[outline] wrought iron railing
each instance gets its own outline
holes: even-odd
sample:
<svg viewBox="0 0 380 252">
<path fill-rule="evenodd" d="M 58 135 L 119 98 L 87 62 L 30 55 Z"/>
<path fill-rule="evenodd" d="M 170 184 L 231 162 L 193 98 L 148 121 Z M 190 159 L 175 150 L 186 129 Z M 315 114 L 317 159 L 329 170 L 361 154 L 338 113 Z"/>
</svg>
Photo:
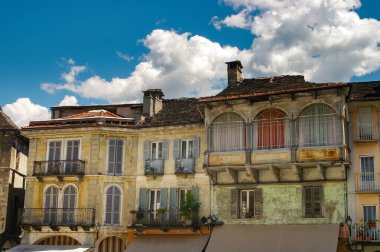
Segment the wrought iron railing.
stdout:
<svg viewBox="0 0 380 252">
<path fill-rule="evenodd" d="M 182 174 L 187 174 L 194 173 L 195 163 L 193 158 L 189 158 L 187 159 L 176 159 L 175 164 L 175 173 Z"/>
<path fill-rule="evenodd" d="M 377 123 L 358 123 L 354 128 L 354 140 L 359 141 L 372 141 L 379 140 L 379 134 L 378 129 L 379 127 Z"/>
<path fill-rule="evenodd" d="M 352 224 L 350 229 L 351 231 L 351 236 L 350 238 L 352 243 L 363 242 L 380 242 L 380 223 L 375 221 L 373 222 L 365 222 L 361 221 L 361 222 L 353 224 Z"/>
<path fill-rule="evenodd" d="M 364 172 L 356 174 L 356 191 L 359 192 L 380 192 L 380 173 L 368 172 Z"/>
<path fill-rule="evenodd" d="M 133 216 L 132 221 L 132 226 L 153 227 L 164 227 L 162 228 L 169 227 L 195 227 L 199 225 L 198 215 L 198 211 L 195 211 L 190 214 L 190 218 L 185 218 L 178 209 L 160 209 L 155 211 L 149 210 L 144 210 L 130 211 Z"/>
<path fill-rule="evenodd" d="M 60 175 L 82 175 L 84 174 L 85 162 L 82 160 L 48 160 L 44 161 L 34 161 L 33 174 L 35 176 L 39 176 Z"/>
<path fill-rule="evenodd" d="M 164 174 L 164 160 L 160 159 L 156 159 L 158 160 L 146 160 L 145 162 L 144 173 L 147 175 L 160 175 Z"/>
<path fill-rule="evenodd" d="M 85 226 L 90 227 L 95 225 L 95 209 L 91 208 L 23 208 L 25 209 L 19 209 L 18 217 L 19 215 L 18 221 L 20 225 L 37 226 Z"/>
</svg>

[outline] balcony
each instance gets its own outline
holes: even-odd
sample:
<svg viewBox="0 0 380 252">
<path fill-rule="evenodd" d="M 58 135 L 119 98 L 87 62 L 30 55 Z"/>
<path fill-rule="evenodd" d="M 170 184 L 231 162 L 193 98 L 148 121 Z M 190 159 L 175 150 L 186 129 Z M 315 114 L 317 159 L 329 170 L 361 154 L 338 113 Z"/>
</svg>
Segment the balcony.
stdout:
<svg viewBox="0 0 380 252">
<path fill-rule="evenodd" d="M 354 141 L 358 141 L 361 142 L 361 141 L 365 142 L 378 141 L 379 139 L 378 124 L 376 123 L 358 123 L 358 124 L 354 126 Z"/>
<path fill-rule="evenodd" d="M 144 174 L 147 175 L 163 175 L 164 173 L 164 160 L 160 159 L 155 159 L 157 160 L 147 160 L 145 161 Z"/>
<path fill-rule="evenodd" d="M 194 173 L 195 163 L 193 158 L 188 158 L 190 159 L 176 159 L 175 162 L 175 173 L 178 174 L 189 174 Z"/>
<path fill-rule="evenodd" d="M 353 224 L 352 223 L 351 230 L 351 235 L 350 239 L 352 243 L 380 243 L 380 222 L 361 222 Z"/>
<path fill-rule="evenodd" d="M 184 220 L 181 216 L 179 209 L 172 209 L 168 210 L 164 209 L 160 209 L 156 211 L 146 210 L 130 211 L 133 216 L 132 221 L 132 227 L 151 228 L 159 228 L 163 229 L 172 228 L 187 227 L 191 228 L 198 227 L 199 223 L 198 218 L 198 211 L 192 213 L 190 220 Z"/>
<path fill-rule="evenodd" d="M 380 192 L 380 173 L 368 172 L 364 172 L 366 173 L 360 173 L 356 174 L 356 192 L 367 193 L 376 193 Z"/>
<path fill-rule="evenodd" d="M 95 225 L 95 209 L 91 208 L 26 208 L 24 209 L 19 209 L 19 216 L 18 221 L 21 226 L 25 229 L 31 227 L 37 230 L 41 230 L 41 226 L 48 226 L 55 231 L 59 230 L 59 227 L 69 227 L 73 230 L 77 230 L 77 226 L 81 226 L 84 230 L 88 230 Z"/>
<path fill-rule="evenodd" d="M 84 175 L 85 162 L 81 160 L 50 160 L 46 161 L 36 161 L 34 162 L 33 173 L 34 176 L 41 176 L 64 175 Z"/>
</svg>

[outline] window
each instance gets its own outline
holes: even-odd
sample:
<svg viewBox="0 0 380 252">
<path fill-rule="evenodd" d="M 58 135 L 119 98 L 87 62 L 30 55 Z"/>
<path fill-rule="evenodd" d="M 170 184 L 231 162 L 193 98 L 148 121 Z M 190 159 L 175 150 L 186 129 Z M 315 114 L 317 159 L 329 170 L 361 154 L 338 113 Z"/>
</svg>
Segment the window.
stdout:
<svg viewBox="0 0 380 252">
<path fill-rule="evenodd" d="M 143 155 L 144 160 L 166 160 L 168 157 L 168 151 L 169 143 L 167 140 L 157 141 L 152 142 L 145 139 L 144 144 L 144 151 Z"/>
<path fill-rule="evenodd" d="M 105 224 L 108 225 L 119 225 L 120 223 L 120 215 L 121 197 L 121 193 L 120 189 L 116 186 L 112 186 L 107 189 L 106 194 Z"/>
<path fill-rule="evenodd" d="M 377 219 L 376 216 L 376 206 L 363 206 L 363 218 L 365 223 L 372 222 L 376 220 Z"/>
<path fill-rule="evenodd" d="M 377 136 L 377 128 L 374 123 L 373 120 L 373 115 L 372 108 L 370 107 L 359 107 L 358 110 L 359 128 L 358 126 L 359 134 L 359 139 L 364 140 L 370 140 L 374 139 L 375 135 Z"/>
<path fill-rule="evenodd" d="M 57 223 L 57 218 L 58 198 L 58 188 L 55 186 L 50 186 L 45 190 L 44 201 L 44 223 L 54 224 Z"/>
<path fill-rule="evenodd" d="M 191 192 L 191 189 L 179 189 L 178 198 L 178 208 L 182 207 L 185 201 L 186 195 L 188 192 Z"/>
<path fill-rule="evenodd" d="M 163 155 L 162 157 L 163 143 L 161 142 L 154 142 L 152 143 L 151 144 L 151 155 L 150 155 L 152 160 L 158 160 L 162 159 Z"/>
<path fill-rule="evenodd" d="M 181 153 L 180 158 L 183 159 L 188 159 L 193 158 L 193 140 L 182 140 L 181 143 Z"/>
<path fill-rule="evenodd" d="M 78 161 L 80 158 L 80 140 L 76 139 L 70 140 L 53 140 L 48 142 L 48 150 L 47 157 L 48 161 L 47 168 L 47 172 L 51 174 L 56 174 L 65 173 L 72 174 L 78 172 L 79 165 Z"/>
<path fill-rule="evenodd" d="M 108 145 L 109 145 L 108 156 L 108 165 L 107 174 L 110 175 L 122 175 L 122 171 L 123 153 L 123 140 L 119 139 L 112 139 L 114 140 L 109 140 Z"/>
<path fill-rule="evenodd" d="M 257 188 L 255 189 L 241 189 L 243 190 L 235 189 L 231 190 L 231 218 L 258 218 L 262 217 L 263 207 L 262 188 Z"/>
<path fill-rule="evenodd" d="M 219 152 L 240 151 L 244 150 L 246 146 L 246 140 L 245 123 L 242 117 L 235 113 L 223 113 L 214 120 L 208 131 L 209 135 L 209 151 Z"/>
<path fill-rule="evenodd" d="M 65 188 L 63 192 L 63 210 L 62 219 L 63 223 L 69 224 L 71 223 L 75 223 L 75 214 L 76 202 L 77 194 L 76 189 L 74 186 L 70 185 Z"/>
<path fill-rule="evenodd" d="M 360 190 L 367 191 L 371 191 L 376 189 L 375 181 L 374 166 L 374 159 L 375 158 L 367 156 L 369 157 L 360 157 L 361 167 L 361 172 L 360 176 L 361 176 L 360 186 Z"/>
<path fill-rule="evenodd" d="M 161 191 L 157 189 L 158 190 L 150 190 L 149 195 L 149 208 L 151 211 L 155 211 L 159 209 L 160 209 L 160 207 Z"/>
<path fill-rule="evenodd" d="M 79 140 L 69 140 L 67 141 L 66 160 L 66 164 L 65 171 L 68 173 L 74 173 L 76 172 L 78 167 L 78 163 L 76 162 L 79 158 Z"/>
<path fill-rule="evenodd" d="M 302 147 L 325 146 L 333 146 L 341 144 L 342 134 L 342 130 L 340 121 L 338 116 L 334 109 L 327 105 L 323 104 L 314 104 L 305 108 L 298 119 L 298 125 L 299 145 Z"/>
<path fill-rule="evenodd" d="M 322 187 L 318 186 L 308 186 L 304 187 L 304 217 L 309 218 L 318 218 L 322 217 Z"/>
<path fill-rule="evenodd" d="M 252 136 L 255 138 L 252 141 L 254 149 L 262 150 L 267 149 L 272 149 L 285 148 L 290 147 L 290 136 L 291 131 L 290 122 L 286 115 L 283 111 L 276 109 L 270 109 L 262 112 L 257 116 L 253 123 L 253 132 Z"/>
</svg>

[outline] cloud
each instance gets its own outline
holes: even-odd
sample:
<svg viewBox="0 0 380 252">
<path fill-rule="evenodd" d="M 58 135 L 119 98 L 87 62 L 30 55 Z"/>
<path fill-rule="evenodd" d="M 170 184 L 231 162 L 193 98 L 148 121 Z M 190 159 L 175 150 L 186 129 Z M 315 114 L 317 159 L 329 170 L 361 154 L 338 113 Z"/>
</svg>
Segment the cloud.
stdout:
<svg viewBox="0 0 380 252">
<path fill-rule="evenodd" d="M 130 56 L 127 54 L 123 54 L 122 52 L 118 51 L 117 50 L 116 55 L 120 58 L 126 60 L 128 62 L 133 60 L 135 58 L 131 56 Z"/>
<path fill-rule="evenodd" d="M 355 10 L 361 6 L 360 0 L 316 0 L 312 1 L 296 0 L 271 1 L 265 0 L 223 0 L 226 4 L 231 5 L 237 13 L 223 18 L 213 17 L 211 21 L 218 30 L 223 26 L 246 29 L 248 25 L 251 32 L 254 36 L 251 50 L 253 54 L 252 60 L 245 69 L 251 72 L 255 76 L 270 76 L 284 74 L 304 74 L 308 80 L 317 81 L 348 81 L 351 77 L 364 75 L 380 69 L 380 49 L 378 45 L 380 41 L 380 21 L 373 19 L 361 19 Z"/>
<path fill-rule="evenodd" d="M 14 103 L 8 104 L 3 107 L 3 111 L 9 116 L 16 125 L 20 126 L 27 126 L 30 121 L 37 120 L 46 120 L 50 119 L 50 114 L 48 108 L 35 104 L 28 98 L 18 98 Z"/>
<path fill-rule="evenodd" d="M 65 95 L 63 99 L 59 104 L 59 106 L 79 106 L 77 98 L 74 96 Z"/>
<path fill-rule="evenodd" d="M 61 84 L 53 83 L 45 83 L 41 84 L 41 88 L 50 93 L 60 90 L 68 90 L 86 98 L 93 98 L 106 100 L 113 103 L 126 102 L 133 102 L 142 100 L 142 91 L 149 88 L 161 88 L 165 94 L 166 98 L 174 97 L 193 96 L 204 96 L 214 94 L 220 90 L 226 79 L 226 69 L 225 62 L 237 59 L 241 59 L 243 63 L 248 63 L 252 53 L 247 51 L 242 51 L 235 47 L 227 46 L 223 46 L 204 37 L 187 33 L 179 34 L 174 31 L 156 29 L 142 41 L 144 45 L 149 51 L 135 68 L 129 77 L 125 78 L 114 78 L 107 80 L 99 76 L 94 76 L 84 80 L 78 81 L 76 74 L 74 80 L 66 78 L 66 80 L 71 80 Z"/>
</svg>

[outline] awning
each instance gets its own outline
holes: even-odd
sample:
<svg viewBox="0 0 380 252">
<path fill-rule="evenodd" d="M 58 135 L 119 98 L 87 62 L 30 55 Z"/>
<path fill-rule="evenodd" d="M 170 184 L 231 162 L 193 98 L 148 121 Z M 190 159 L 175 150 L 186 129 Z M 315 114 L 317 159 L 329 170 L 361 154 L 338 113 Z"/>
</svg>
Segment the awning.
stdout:
<svg viewBox="0 0 380 252">
<path fill-rule="evenodd" d="M 19 245 L 7 251 L 10 252 L 37 252 L 41 251 L 56 252 L 87 252 L 92 251 L 92 248 L 88 246 L 68 245 Z"/>
<path fill-rule="evenodd" d="M 202 252 L 205 247 L 207 242 L 209 238 L 209 235 L 184 235 L 180 234 L 170 235 L 163 234 L 161 235 L 137 235 L 126 249 L 126 252 L 143 252 L 147 251 L 152 252 L 176 252 L 180 251 L 187 252 Z"/>
<path fill-rule="evenodd" d="M 237 252 L 243 251 L 262 252 L 281 252 L 286 251 L 299 252 L 335 252 L 337 248 L 339 225 L 308 225 L 224 225 L 215 227 L 212 233 L 206 252 L 228 252 L 232 251 Z"/>
</svg>

